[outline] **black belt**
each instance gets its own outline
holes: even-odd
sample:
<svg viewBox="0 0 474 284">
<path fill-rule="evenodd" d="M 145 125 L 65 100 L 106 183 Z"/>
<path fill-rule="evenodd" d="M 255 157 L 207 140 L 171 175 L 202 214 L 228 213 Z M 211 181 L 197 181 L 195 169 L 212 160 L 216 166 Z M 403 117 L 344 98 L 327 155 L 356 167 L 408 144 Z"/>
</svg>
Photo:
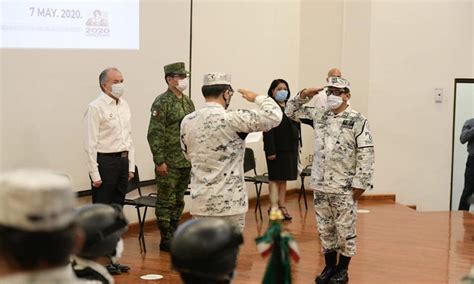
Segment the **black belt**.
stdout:
<svg viewBox="0 0 474 284">
<path fill-rule="evenodd" d="M 98 156 L 107 156 L 116 157 L 120 157 L 125 158 L 123 157 L 128 157 L 128 151 L 122 151 L 122 152 L 106 153 L 97 153 Z"/>
</svg>

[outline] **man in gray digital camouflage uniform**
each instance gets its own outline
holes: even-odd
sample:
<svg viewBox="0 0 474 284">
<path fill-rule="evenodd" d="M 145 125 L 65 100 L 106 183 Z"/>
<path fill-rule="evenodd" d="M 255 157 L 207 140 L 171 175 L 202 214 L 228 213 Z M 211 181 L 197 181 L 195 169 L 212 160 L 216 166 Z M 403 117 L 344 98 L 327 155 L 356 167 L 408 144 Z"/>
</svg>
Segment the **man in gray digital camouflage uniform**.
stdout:
<svg viewBox="0 0 474 284">
<path fill-rule="evenodd" d="M 265 96 L 259 96 L 252 92 L 244 90 L 238 90 L 246 100 L 255 103 L 259 108 L 251 110 L 240 109 L 227 111 L 233 92 L 230 75 L 222 73 L 211 73 L 205 75 L 202 90 L 206 103 L 204 107 L 186 116 L 181 123 L 181 146 L 186 158 L 192 163 L 191 176 L 191 206 L 190 211 L 194 218 L 213 218 L 218 217 L 227 219 L 239 226 L 242 231 L 245 224 L 245 214 L 248 209 L 248 199 L 244 181 L 244 173 L 243 164 L 245 149 L 245 138 L 249 132 L 267 131 L 279 124 L 282 118 L 282 111 L 272 98 Z"/>
<path fill-rule="evenodd" d="M 323 89 L 319 88 L 304 89 L 294 98 L 289 100 L 286 109 L 286 114 L 292 118 L 313 119 L 315 133 L 315 158 L 312 165 L 311 186 L 314 190 L 314 203 L 318 229 L 325 258 L 326 266 L 323 271 L 316 279 L 316 284 L 331 283 L 348 283 L 348 266 L 351 258 L 356 252 L 356 234 L 357 200 L 365 191 L 373 187 L 372 180 L 374 161 L 374 147 L 372 137 L 367 119 L 361 114 L 350 107 L 347 103 L 351 96 L 349 82 L 345 79 L 338 77 L 332 77 L 328 79 L 327 100 L 328 110 L 302 106 Z M 336 260 L 339 251 L 339 262 Z"/>
<path fill-rule="evenodd" d="M 184 208 L 184 194 L 189 184 L 190 164 L 184 157 L 180 145 L 180 123 L 184 116 L 194 111 L 194 105 L 190 98 L 182 92 L 188 87 L 187 71 L 183 62 L 178 62 L 164 66 L 165 78 L 168 85 L 167 91 L 157 97 L 153 103 L 152 107 L 148 132 L 148 142 L 153 155 L 155 167 L 157 186 L 157 200 L 155 212 L 161 237 L 160 250 L 169 252 L 173 233 L 177 227 Z"/>
</svg>

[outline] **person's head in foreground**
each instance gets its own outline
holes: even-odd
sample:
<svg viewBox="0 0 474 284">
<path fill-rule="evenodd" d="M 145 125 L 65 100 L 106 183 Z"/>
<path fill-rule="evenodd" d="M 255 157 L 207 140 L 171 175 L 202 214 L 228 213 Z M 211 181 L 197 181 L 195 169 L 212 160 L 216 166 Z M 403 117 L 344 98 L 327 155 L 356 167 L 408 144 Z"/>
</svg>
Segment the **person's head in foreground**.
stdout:
<svg viewBox="0 0 474 284">
<path fill-rule="evenodd" d="M 42 169 L 20 169 L 0 175 L 0 277 L 18 273 L 39 272 L 67 266 L 70 254 L 79 250 L 82 244 L 82 236 L 74 222 L 75 193 L 72 189 L 70 180 L 67 176 Z"/>
<path fill-rule="evenodd" d="M 234 274 L 239 247 L 243 242 L 243 238 L 241 233 L 239 227 L 222 219 L 216 218 L 211 218 L 207 219 L 196 219 L 190 220 L 179 226 L 172 241 L 171 250 L 171 259 L 173 269 L 179 272 L 184 283 L 188 284 L 201 283 L 199 284 L 222 283 L 230 283 L 234 276 Z"/>
</svg>

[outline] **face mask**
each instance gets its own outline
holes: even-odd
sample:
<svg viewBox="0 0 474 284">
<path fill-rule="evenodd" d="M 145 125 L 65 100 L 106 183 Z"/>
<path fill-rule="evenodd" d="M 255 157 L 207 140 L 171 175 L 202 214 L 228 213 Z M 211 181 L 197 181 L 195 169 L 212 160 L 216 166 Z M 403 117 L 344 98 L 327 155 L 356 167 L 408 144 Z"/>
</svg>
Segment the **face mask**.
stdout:
<svg viewBox="0 0 474 284">
<path fill-rule="evenodd" d="M 178 86 L 175 87 L 182 92 L 183 91 L 187 89 L 188 87 L 188 78 L 186 78 L 178 80 Z"/>
<path fill-rule="evenodd" d="M 275 100 L 277 100 L 279 102 L 284 102 L 286 100 L 288 93 L 288 91 L 286 90 L 281 90 L 277 91 L 277 92 L 275 96 Z"/>
<path fill-rule="evenodd" d="M 122 97 L 122 96 L 124 92 L 124 84 L 122 83 L 116 83 L 118 84 L 113 84 L 111 87 L 111 93 L 114 97 L 118 98 Z"/>
<path fill-rule="evenodd" d="M 122 238 L 121 237 L 116 246 L 115 255 L 111 256 L 112 263 L 116 263 L 122 256 L 124 250 L 124 246 Z"/>
<path fill-rule="evenodd" d="M 332 110 L 336 109 L 342 105 L 343 101 L 342 97 L 333 95 L 329 95 L 327 98 L 327 108 Z"/>
</svg>

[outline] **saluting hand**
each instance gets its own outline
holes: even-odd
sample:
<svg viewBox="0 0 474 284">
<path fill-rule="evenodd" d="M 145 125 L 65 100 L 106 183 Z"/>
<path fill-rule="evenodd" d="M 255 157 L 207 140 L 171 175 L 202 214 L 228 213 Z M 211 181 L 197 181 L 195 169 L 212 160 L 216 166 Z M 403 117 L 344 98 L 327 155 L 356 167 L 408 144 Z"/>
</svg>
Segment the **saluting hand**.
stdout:
<svg viewBox="0 0 474 284">
<path fill-rule="evenodd" d="M 242 94 L 242 97 L 246 99 L 246 100 L 250 102 L 254 102 L 256 98 L 258 95 L 255 93 L 251 91 L 243 89 L 239 89 L 238 92 Z"/>
<path fill-rule="evenodd" d="M 308 89 L 304 89 L 300 94 L 300 98 L 305 99 L 303 98 L 307 98 L 305 97 L 311 98 L 318 94 L 318 93 L 324 89 L 325 88 L 306 88 Z"/>
<path fill-rule="evenodd" d="M 168 175 L 168 171 L 167 164 L 165 163 L 163 163 L 159 165 L 156 165 L 156 171 L 158 174 L 159 175 L 163 177 Z"/>
</svg>

